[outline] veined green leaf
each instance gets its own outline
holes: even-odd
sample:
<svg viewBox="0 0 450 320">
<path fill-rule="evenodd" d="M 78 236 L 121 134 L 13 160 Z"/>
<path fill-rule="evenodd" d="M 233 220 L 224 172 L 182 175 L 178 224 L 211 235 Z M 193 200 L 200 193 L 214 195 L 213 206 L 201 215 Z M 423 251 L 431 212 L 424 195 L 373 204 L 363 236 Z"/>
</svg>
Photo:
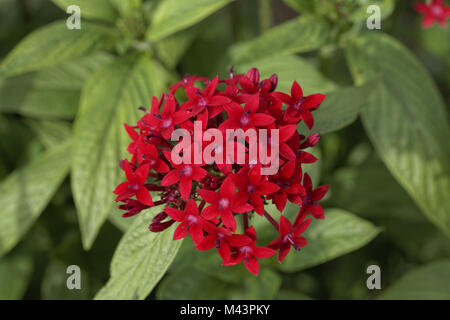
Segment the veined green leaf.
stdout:
<svg viewBox="0 0 450 320">
<path fill-rule="evenodd" d="M 424 214 L 437 226 L 450 236 L 450 146 L 450 129 L 444 103 L 433 81 L 428 73 L 408 50 L 388 36 L 376 33 L 355 40 L 348 49 L 348 60 L 357 85 L 378 79 L 377 85 L 373 88 L 367 104 L 361 113 L 364 126 L 378 153 L 392 174 L 415 201 Z"/>
<path fill-rule="evenodd" d="M 108 282 L 97 294 L 95 299 L 102 300 L 116 299 L 120 300 L 137 299 L 145 299 L 164 274 L 175 257 L 183 240 L 174 241 L 173 238 L 174 227 L 159 233 L 150 232 L 148 228 L 153 217 L 152 213 L 158 212 L 158 207 L 142 212 L 124 235 L 119 244 L 114 254 L 111 265 L 111 275 Z"/>
<path fill-rule="evenodd" d="M 117 17 L 117 13 L 109 0 L 52 0 L 55 4 L 63 10 L 66 11 L 69 6 L 75 5 L 80 7 L 81 15 L 81 19 L 85 18 L 102 20 L 110 22 L 114 22 Z"/>
<path fill-rule="evenodd" d="M 270 58 L 265 58 L 241 64 L 235 65 L 236 71 L 240 73 L 246 73 L 250 68 L 254 67 L 258 68 L 261 74 L 261 78 L 264 79 L 269 77 L 273 74 L 278 74 L 278 85 L 276 90 L 290 94 L 291 86 L 295 80 L 301 85 L 305 95 L 317 93 L 327 93 L 336 89 L 336 85 L 324 76 L 310 63 L 304 59 L 294 55 L 281 55 Z"/>
<path fill-rule="evenodd" d="M 429 264 L 415 269 L 409 272 L 395 283 L 391 286 L 383 290 L 378 299 L 391 300 L 450 300 L 450 260 L 442 260 L 444 261 L 434 262 Z"/>
<path fill-rule="evenodd" d="M 114 32 L 108 27 L 93 23 L 82 21 L 81 29 L 68 30 L 65 20 L 59 20 L 41 28 L 27 35 L 9 54 L 3 61 L 0 66 L 0 77 L 6 77 L 40 69 L 46 67 L 75 59 L 102 49 L 111 48 L 114 44 Z"/>
<path fill-rule="evenodd" d="M 32 161 L 26 166 L 12 173 L 4 180 L 0 184 L 0 206 L 2 209 L 0 212 L 0 257 L 14 246 L 28 230 L 43 211 L 65 177 L 68 173 L 70 161 L 70 149 L 71 143 L 68 141 L 53 148 L 36 159 Z"/>
<path fill-rule="evenodd" d="M 5 113 L 16 113 L 30 117 L 45 118 L 53 118 L 72 119 L 75 115 L 78 108 L 80 92 L 86 79 L 99 67 L 111 61 L 111 56 L 101 53 L 88 56 L 59 65 L 46 68 L 36 72 L 28 73 L 5 79 L 0 79 L 0 112 Z"/>
<path fill-rule="evenodd" d="M 28 126 L 35 132 L 39 139 L 46 148 L 51 148 L 61 143 L 70 137 L 71 133 L 71 123 L 64 121 L 60 121 L 44 120 L 40 121 L 29 119 L 24 120 Z"/>
<path fill-rule="evenodd" d="M 157 7 L 152 19 L 152 24 L 147 33 L 147 38 L 151 41 L 158 41 L 176 32 L 195 24 L 225 6 L 234 0 L 163 0 Z"/>
<path fill-rule="evenodd" d="M 312 220 L 311 226 L 302 234 L 307 240 L 309 244 L 298 252 L 290 252 L 283 262 L 284 263 L 278 265 L 279 269 L 286 272 L 294 272 L 309 268 L 328 261 L 358 249 L 364 246 L 377 236 L 380 230 L 371 223 L 343 210 L 337 209 L 329 209 L 325 211 L 325 220 Z"/>
<path fill-rule="evenodd" d="M 315 17 L 307 17 L 305 16 L 288 21 L 270 29 L 261 36 L 248 42 L 235 44 L 230 50 L 231 61 L 235 64 L 239 64 L 250 63 L 259 59 L 273 57 L 282 54 L 290 54 L 311 51 L 320 48 L 325 42 L 329 35 L 329 27 L 325 22 Z"/>
<path fill-rule="evenodd" d="M 72 178 L 72 188 L 77 209 L 84 247 L 90 248 L 100 228 L 115 204 L 113 190 L 124 176 L 117 162 L 127 156 L 126 148 L 131 141 L 123 127 L 124 123 L 135 124 L 139 115 L 138 107 L 148 105 L 153 95 L 159 95 L 166 83 L 166 73 L 160 66 L 154 63 L 145 55 L 138 58 L 122 59 L 102 68 L 89 79 L 82 93 L 80 108 L 74 127 L 74 136 Z"/>
</svg>

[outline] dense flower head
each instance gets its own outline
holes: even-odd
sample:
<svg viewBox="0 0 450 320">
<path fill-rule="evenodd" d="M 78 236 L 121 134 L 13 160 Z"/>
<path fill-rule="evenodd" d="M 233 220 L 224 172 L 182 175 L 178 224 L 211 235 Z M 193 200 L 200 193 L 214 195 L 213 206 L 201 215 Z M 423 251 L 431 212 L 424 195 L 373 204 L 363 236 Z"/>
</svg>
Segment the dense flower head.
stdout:
<svg viewBox="0 0 450 320">
<path fill-rule="evenodd" d="M 440 24 L 443 28 L 447 26 L 447 21 L 450 17 L 450 6 L 446 6 L 444 0 L 432 0 L 427 3 L 419 2 L 415 3 L 415 8 L 419 13 L 423 14 L 422 25 L 426 28 L 431 27 L 435 22 Z"/>
<path fill-rule="evenodd" d="M 316 162 L 317 158 L 305 150 L 315 146 L 321 137 L 318 133 L 305 137 L 297 132 L 298 123 L 304 122 L 311 130 L 314 124 L 313 113 L 325 99 L 325 95 L 319 93 L 305 96 L 299 83 L 294 82 L 289 94 L 276 91 L 278 80 L 276 74 L 264 80 L 256 68 L 252 68 L 245 74 L 235 74 L 232 68 L 228 79 L 209 79 L 195 75 L 188 75 L 170 87 L 170 92 L 153 98 L 150 109 L 140 108 L 145 113 L 135 125 L 125 124 L 125 129 L 131 140 L 127 150 L 130 154 L 130 160 L 122 160 L 119 164 L 125 174 L 126 180 L 117 186 L 114 192 L 125 217 L 133 216 L 149 208 L 161 206 L 161 212 L 154 216 L 149 228 L 151 232 L 161 232 L 174 225 L 174 240 L 190 236 L 198 251 L 217 250 L 225 266 L 241 263 L 254 275 L 259 273 L 259 260 L 278 254 L 279 263 L 284 259 L 292 246 L 296 251 L 308 243 L 302 235 L 313 218 L 324 219 L 324 212 L 318 201 L 322 199 L 328 190 L 328 186 L 314 187 L 308 174 L 303 172 L 302 166 Z M 275 228 L 279 236 L 265 246 L 258 243 L 257 231 L 251 223 L 257 219 L 264 219 Z M 298 206 L 298 214 L 294 218 L 283 213 L 288 201 Z M 265 205 L 273 203 L 280 213 L 274 216 L 265 210 Z"/>
</svg>

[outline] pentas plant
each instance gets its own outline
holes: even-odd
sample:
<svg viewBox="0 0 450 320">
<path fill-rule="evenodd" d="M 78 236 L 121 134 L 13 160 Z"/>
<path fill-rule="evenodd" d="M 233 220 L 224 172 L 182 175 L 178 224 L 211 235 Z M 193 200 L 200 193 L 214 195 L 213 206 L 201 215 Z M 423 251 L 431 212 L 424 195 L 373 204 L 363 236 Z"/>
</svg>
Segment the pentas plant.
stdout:
<svg viewBox="0 0 450 320">
<path fill-rule="evenodd" d="M 450 17 L 450 6 L 446 6 L 444 0 L 431 0 L 428 4 L 419 2 L 415 4 L 415 9 L 424 16 L 422 20 L 422 25 L 426 28 L 431 27 L 435 22 L 439 23 L 443 27 L 447 27 L 447 21 Z"/>
<path fill-rule="evenodd" d="M 297 250 L 306 245 L 308 241 L 300 235 L 306 230 L 313 218 L 324 219 L 323 210 L 319 202 L 327 192 L 328 186 L 313 187 L 311 179 L 307 173 L 303 173 L 302 166 L 316 162 L 317 158 L 305 150 L 316 145 L 321 137 L 317 133 L 306 137 L 297 132 L 297 125 L 303 121 L 311 129 L 314 124 L 313 113 L 326 97 L 322 94 L 304 95 L 302 88 L 297 82 L 293 83 L 290 94 L 276 91 L 278 79 L 276 75 L 261 81 L 259 71 L 254 68 L 243 74 L 236 74 L 231 70 L 229 79 L 209 79 L 197 76 L 186 76 L 179 82 L 170 87 L 170 92 L 153 98 L 151 109 L 139 108 L 145 112 L 135 126 L 124 125 L 132 141 L 127 149 L 131 156 L 129 160 L 120 160 L 120 167 L 124 170 L 126 179 L 114 191 L 120 209 L 126 211 L 122 217 L 131 217 L 150 207 L 161 206 L 161 212 L 154 217 L 149 228 L 151 232 L 161 232 L 175 224 L 174 240 L 190 236 L 197 250 L 217 250 L 225 266 L 235 265 L 242 262 L 251 273 L 258 274 L 259 270 L 258 260 L 278 254 L 278 262 L 282 262 L 292 247 Z M 265 246 L 257 245 L 257 232 L 251 224 L 252 219 L 265 219 L 277 230 L 278 237 Z M 275 218 L 265 210 L 265 205 L 271 203 L 282 213 L 288 201 L 298 206 L 298 214 L 291 221 L 282 214 Z M 270 148 L 271 160 L 277 164 L 277 171 L 263 171 L 273 165 L 251 150 L 262 146 Z M 243 139 L 230 139 L 228 133 L 237 131 L 245 132 Z M 203 155 L 209 150 L 213 160 L 205 158 L 196 159 L 198 148 Z M 227 136 L 226 141 L 211 140 L 219 133 Z M 181 143 L 186 147 L 179 153 L 184 159 L 180 162 L 176 152 Z M 255 132 L 261 141 L 257 144 L 247 132 Z M 184 133 L 182 141 L 176 144 L 178 130 Z M 200 135 L 195 132 L 196 128 L 203 130 Z M 182 97 L 182 102 L 175 95 Z"/>
</svg>

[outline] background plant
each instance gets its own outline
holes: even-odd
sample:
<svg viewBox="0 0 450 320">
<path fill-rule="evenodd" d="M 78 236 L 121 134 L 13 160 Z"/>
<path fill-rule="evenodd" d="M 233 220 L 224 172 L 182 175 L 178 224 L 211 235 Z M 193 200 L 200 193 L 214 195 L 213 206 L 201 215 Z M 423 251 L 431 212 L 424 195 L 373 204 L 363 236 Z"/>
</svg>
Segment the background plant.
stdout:
<svg viewBox="0 0 450 320">
<path fill-rule="evenodd" d="M 450 265 L 450 182 L 449 129 L 447 109 L 449 94 L 449 28 L 422 29 L 412 1 L 384 1 L 232 0 L 104 0 L 100 1 L 76 0 L 30 1 L 0 0 L 0 56 L 0 207 L 0 297 L 14 299 L 22 298 L 65 299 L 88 298 L 146 298 L 175 299 L 219 298 L 294 299 L 317 298 L 450 298 Z M 152 234 L 147 228 L 154 214 L 151 209 L 135 219 L 123 219 L 115 207 L 111 191 L 120 182 L 121 174 L 117 161 L 124 157 L 129 140 L 121 124 L 136 122 L 140 105 L 149 106 L 152 95 L 158 95 L 186 72 L 209 77 L 226 74 L 231 64 L 239 73 L 257 66 L 265 78 L 276 72 L 280 77 L 279 90 L 287 93 L 294 79 L 301 84 L 306 94 L 324 92 L 327 98 L 315 115 L 315 131 L 324 136 L 315 152 L 321 154 L 321 169 L 309 172 L 316 186 L 321 180 L 331 183 L 330 195 L 324 205 L 327 219 L 311 226 L 305 235 L 311 244 L 297 254 L 291 254 L 280 266 L 274 259 L 263 264 L 258 278 L 248 275 L 241 266 L 224 270 L 214 255 L 197 257 L 189 243 L 172 242 L 170 232 Z M 366 7 L 372 3 L 381 5 L 383 17 L 382 32 L 365 29 Z M 366 289 L 366 266 L 377 263 L 382 269 L 382 292 L 373 292 Z M 66 267 L 71 264 L 81 265 L 82 273 L 82 291 L 70 291 L 65 287 Z M 82 13 L 81 30 L 67 30 L 65 8 L 71 4 L 79 4 Z M 300 126 L 299 132 L 311 133 L 306 127 Z M 292 208 L 286 207 L 284 214 L 289 215 Z"/>
</svg>

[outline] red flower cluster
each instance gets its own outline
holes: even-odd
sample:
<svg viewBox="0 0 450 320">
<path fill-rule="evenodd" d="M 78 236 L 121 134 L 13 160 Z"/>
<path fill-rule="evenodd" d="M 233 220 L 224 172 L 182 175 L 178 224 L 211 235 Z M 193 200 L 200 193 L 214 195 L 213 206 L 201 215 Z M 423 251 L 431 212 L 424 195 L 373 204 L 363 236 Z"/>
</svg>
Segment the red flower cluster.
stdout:
<svg viewBox="0 0 450 320">
<path fill-rule="evenodd" d="M 269 257 L 278 252 L 278 261 L 283 261 L 292 246 L 297 250 L 308 243 L 301 235 L 311 221 L 307 214 L 318 219 L 324 219 L 322 207 L 318 203 L 328 191 L 328 185 L 313 189 L 310 177 L 302 172 L 302 165 L 315 162 L 317 158 L 304 150 L 316 145 L 320 137 L 317 133 L 305 138 L 296 131 L 297 125 L 303 120 L 310 129 L 315 123 L 311 112 L 317 109 L 326 96 L 319 94 L 305 96 L 297 81 L 292 86 L 290 95 L 276 91 L 278 79 L 276 75 L 261 81 L 259 71 L 253 68 L 246 74 L 234 74 L 232 70 L 228 79 L 215 78 L 211 80 L 196 76 L 185 76 L 183 80 L 172 86 L 169 94 L 153 98 L 151 110 L 146 112 L 135 126 L 124 125 L 132 141 L 127 149 L 132 159 L 119 162 L 127 180 L 119 185 L 114 191 L 125 217 L 133 216 L 150 207 L 164 205 L 163 211 L 155 216 L 150 226 L 151 231 L 160 232 L 177 223 L 174 240 L 190 236 L 199 251 L 216 248 L 226 266 L 242 262 L 253 275 L 259 272 L 258 259 Z M 271 134 L 266 136 L 268 145 L 276 143 L 279 151 L 277 157 L 280 168 L 274 175 L 264 175 L 261 170 L 269 165 L 258 158 L 254 159 L 248 151 L 252 146 L 249 139 L 225 144 L 213 150 L 214 155 L 232 160 L 224 163 L 187 161 L 179 163 L 171 156 L 176 144 L 170 138 L 175 129 L 183 129 L 192 134 L 196 125 L 193 121 L 201 121 L 202 129 L 213 129 L 223 133 L 230 129 L 278 131 L 278 142 Z M 277 230 L 280 236 L 266 246 L 257 246 L 257 232 L 250 224 L 250 218 L 267 219 Z M 276 220 L 263 207 L 270 201 L 282 212 L 288 200 L 299 206 L 298 214 L 293 223 L 281 214 Z M 210 147 L 211 139 L 205 139 L 206 134 L 196 138 L 195 133 L 193 138 L 189 135 L 182 139 L 192 139 L 187 143 L 194 149 L 201 138 L 205 150 Z M 178 101 L 175 95 L 182 97 L 185 93 L 184 104 Z M 240 143 L 245 152 L 234 152 Z M 236 160 L 238 156 L 244 157 L 244 164 Z M 195 86 L 204 83 L 204 90 Z"/>
<path fill-rule="evenodd" d="M 439 23 L 443 27 L 447 27 L 447 19 L 450 18 L 450 6 L 446 6 L 443 0 L 432 0 L 432 2 L 428 4 L 424 3 L 415 3 L 415 10 L 424 15 L 422 21 L 422 25 L 427 28 L 432 26 L 435 22 Z"/>
</svg>

